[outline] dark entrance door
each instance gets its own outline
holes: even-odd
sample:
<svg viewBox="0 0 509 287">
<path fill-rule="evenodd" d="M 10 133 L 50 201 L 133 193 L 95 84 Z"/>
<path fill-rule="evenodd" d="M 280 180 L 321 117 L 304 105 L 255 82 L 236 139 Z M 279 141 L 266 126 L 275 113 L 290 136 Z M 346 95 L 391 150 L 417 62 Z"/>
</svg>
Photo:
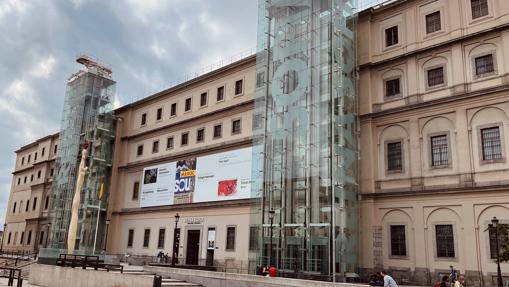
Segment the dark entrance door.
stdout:
<svg viewBox="0 0 509 287">
<path fill-rule="evenodd" d="M 199 251 L 200 234 L 200 230 L 188 230 L 187 239 L 186 263 L 188 265 L 198 265 Z"/>
</svg>

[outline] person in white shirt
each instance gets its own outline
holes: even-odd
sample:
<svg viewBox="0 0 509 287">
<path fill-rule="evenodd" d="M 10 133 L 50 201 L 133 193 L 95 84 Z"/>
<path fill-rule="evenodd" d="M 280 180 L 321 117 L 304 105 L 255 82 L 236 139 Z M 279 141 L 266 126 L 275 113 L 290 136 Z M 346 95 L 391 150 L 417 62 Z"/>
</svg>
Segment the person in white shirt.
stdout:
<svg viewBox="0 0 509 287">
<path fill-rule="evenodd" d="M 384 287 L 398 287 L 397 283 L 395 281 L 391 276 L 387 275 L 387 273 L 385 270 L 380 272 L 384 279 Z"/>
</svg>

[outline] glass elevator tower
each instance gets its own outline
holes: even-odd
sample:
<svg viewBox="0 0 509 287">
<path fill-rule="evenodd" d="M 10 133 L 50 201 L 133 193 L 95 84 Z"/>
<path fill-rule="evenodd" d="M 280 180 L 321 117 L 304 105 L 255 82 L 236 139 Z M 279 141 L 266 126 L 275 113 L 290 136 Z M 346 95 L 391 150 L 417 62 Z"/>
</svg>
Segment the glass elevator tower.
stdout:
<svg viewBox="0 0 509 287">
<path fill-rule="evenodd" d="M 358 148 L 359 126 L 357 100 L 356 37 L 356 0 L 260 0 L 259 5 L 258 46 L 254 127 L 253 176 L 253 196 L 261 199 L 253 212 L 252 229 L 258 229 L 258 244 L 250 244 L 251 262 L 257 265 L 274 264 L 282 276 L 332 281 L 343 281 L 347 272 L 357 272 L 358 262 L 358 219 L 359 215 L 358 188 Z"/>
</svg>

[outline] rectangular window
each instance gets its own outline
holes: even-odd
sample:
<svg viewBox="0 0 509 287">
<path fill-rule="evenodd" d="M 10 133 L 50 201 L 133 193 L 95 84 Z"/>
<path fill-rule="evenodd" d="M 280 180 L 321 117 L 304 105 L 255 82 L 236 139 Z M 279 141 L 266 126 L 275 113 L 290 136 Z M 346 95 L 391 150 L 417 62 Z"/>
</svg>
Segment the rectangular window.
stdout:
<svg viewBox="0 0 509 287">
<path fill-rule="evenodd" d="M 35 211 L 37 204 L 37 197 L 35 197 L 33 202 L 32 209 L 34 211 Z"/>
<path fill-rule="evenodd" d="M 128 233 L 128 237 L 127 248 L 131 248 L 133 247 L 134 233 L 134 229 L 129 229 Z"/>
<path fill-rule="evenodd" d="M 217 90 L 217 95 L 216 99 L 219 103 L 219 101 L 223 101 L 224 99 L 224 91 L 225 89 L 223 85 L 222 87 L 218 87 Z"/>
<path fill-rule="evenodd" d="M 239 95 L 243 93 L 243 80 L 237 80 L 235 83 L 235 95 Z"/>
<path fill-rule="evenodd" d="M 265 83 L 265 73 L 263 72 L 259 72 L 258 74 L 257 72 L 256 81 L 256 88 L 258 88 L 262 87 Z"/>
<path fill-rule="evenodd" d="M 146 124 L 147 115 L 145 112 L 143 115 L 142 113 L 141 120 L 141 124 L 142 126 Z"/>
<path fill-rule="evenodd" d="M 145 229 L 144 232 L 143 246 L 144 248 L 148 248 L 149 246 L 150 236 L 150 232 L 151 230 L 149 229 Z"/>
<path fill-rule="evenodd" d="M 25 158 L 23 156 L 22 158 L 21 165 L 24 165 Z"/>
<path fill-rule="evenodd" d="M 31 243 L 32 232 L 31 229 L 28 233 L 27 244 L 28 245 L 32 244 Z"/>
<path fill-rule="evenodd" d="M 139 145 L 137 148 L 137 156 L 142 156 L 143 154 L 143 145 Z"/>
<path fill-rule="evenodd" d="M 447 135 L 441 135 L 437 136 L 434 136 L 430 138 L 431 144 L 431 152 L 432 156 L 431 161 L 432 166 L 447 166 L 448 164 L 448 144 Z"/>
<path fill-rule="evenodd" d="M 158 153 L 159 149 L 159 141 L 155 141 L 154 140 L 153 145 L 152 153 Z"/>
<path fill-rule="evenodd" d="M 34 162 L 38 161 L 37 160 L 38 154 L 39 153 L 35 152 L 34 157 Z"/>
<path fill-rule="evenodd" d="M 205 133 L 205 129 L 203 128 L 197 130 L 196 138 L 196 142 L 203 142 L 204 140 Z"/>
<path fill-rule="evenodd" d="M 176 116 L 177 112 L 177 103 L 173 103 L 171 106 L 171 109 L 170 116 Z"/>
<path fill-rule="evenodd" d="M 27 181 L 27 176 L 25 176 L 24 178 L 24 182 L 26 185 Z"/>
<path fill-rule="evenodd" d="M 42 245 L 43 243 L 44 235 L 44 231 L 41 231 L 40 234 L 39 241 L 39 245 Z"/>
<path fill-rule="evenodd" d="M 497 257 L 496 233 L 494 228 L 489 228 L 489 236 L 490 254 L 490 258 L 492 259 L 496 259 Z M 507 224 L 503 224 L 499 223 L 498 238 L 499 248 L 499 252 L 501 252 L 504 246 L 506 246 L 509 242 L 509 238 L 507 234 L 500 231 L 503 229 L 508 228 Z"/>
<path fill-rule="evenodd" d="M 49 196 L 46 196 L 45 201 L 45 205 L 44 209 L 47 210 L 49 206 Z"/>
<path fill-rule="evenodd" d="M 37 178 L 40 179 L 41 177 L 41 170 L 39 170 L 37 174 Z"/>
<path fill-rule="evenodd" d="M 390 226 L 391 254 L 393 256 L 407 256 L 406 248 L 405 227 L 404 225 L 392 225 Z"/>
<path fill-rule="evenodd" d="M 428 86 L 431 87 L 432 87 L 444 84 L 444 71 L 443 67 L 439 67 L 437 68 L 431 69 L 427 71 L 428 79 Z"/>
<path fill-rule="evenodd" d="M 18 183 L 16 184 L 20 185 L 21 181 L 21 178 L 18 178 Z"/>
<path fill-rule="evenodd" d="M 227 231 L 226 246 L 226 250 L 231 251 L 235 250 L 235 244 L 236 228 L 234 227 L 227 227 Z"/>
<path fill-rule="evenodd" d="M 426 33 L 429 34 L 441 30 L 441 18 L 440 11 L 439 11 L 426 15 Z"/>
<path fill-rule="evenodd" d="M 453 258 L 455 257 L 454 242 L 453 225 L 436 225 L 435 227 L 436 239 L 437 257 L 444 257 Z"/>
<path fill-rule="evenodd" d="M 50 177 L 53 177 L 54 173 L 54 169 L 52 167 L 50 170 Z"/>
<path fill-rule="evenodd" d="M 472 19 L 475 19 L 488 15 L 488 5 L 487 0 L 471 0 Z"/>
<path fill-rule="evenodd" d="M 256 226 L 250 226 L 249 237 L 249 251 L 258 250 L 259 243 L 258 245 L 259 236 L 259 228 Z"/>
<path fill-rule="evenodd" d="M 185 101 L 185 110 L 186 112 L 191 110 L 192 98 L 187 98 Z"/>
<path fill-rule="evenodd" d="M 200 106 L 202 106 L 202 107 L 207 105 L 207 93 L 202 93 L 200 96 Z"/>
<path fill-rule="evenodd" d="M 25 212 L 28 212 L 30 203 L 30 200 L 27 200 L 25 210 Z"/>
<path fill-rule="evenodd" d="M 31 159 L 31 155 L 28 155 L 28 158 L 27 163 L 30 163 Z"/>
<path fill-rule="evenodd" d="M 158 243 L 158 247 L 159 249 L 163 249 L 164 247 L 165 235 L 165 231 L 167 231 L 163 228 L 162 228 L 160 229 L 159 230 Z"/>
<path fill-rule="evenodd" d="M 172 137 L 168 137 L 167 140 L 167 147 L 165 148 L 169 149 L 173 149 L 174 145 L 174 138 Z"/>
<path fill-rule="evenodd" d="M 481 75 L 493 73 L 495 71 L 494 68 L 493 55 L 491 54 L 487 54 L 489 55 L 486 55 L 475 58 L 475 72 L 477 76 L 481 76 Z"/>
<path fill-rule="evenodd" d="M 483 156 L 483 160 L 497 160 L 502 159 L 502 154 L 500 134 L 499 127 L 494 127 L 490 128 L 481 129 L 482 150 Z"/>
<path fill-rule="evenodd" d="M 17 204 L 17 202 L 14 202 L 13 209 L 12 208 L 12 213 L 15 213 Z"/>
<path fill-rule="evenodd" d="M 232 135 L 237 134 L 239 134 L 241 131 L 241 120 L 239 119 L 235 120 L 233 120 L 232 123 Z"/>
<path fill-rule="evenodd" d="M 399 39 L 398 38 L 398 26 L 394 26 L 385 30 L 385 37 L 386 47 L 392 46 L 398 44 Z"/>
<path fill-rule="evenodd" d="M 31 174 L 31 178 L 30 181 L 33 182 L 34 178 L 34 174 Z"/>
<path fill-rule="evenodd" d="M 161 120 L 162 118 L 162 108 L 158 108 L 157 110 L 157 114 L 156 118 L 157 120 Z"/>
<path fill-rule="evenodd" d="M 185 146 L 188 145 L 188 141 L 189 133 L 183 133 L 181 136 L 181 146 Z"/>
<path fill-rule="evenodd" d="M 21 232 L 20 243 L 18 244 L 23 245 L 24 239 L 24 232 Z"/>
<path fill-rule="evenodd" d="M 214 127 L 214 131 L 213 136 L 214 138 L 218 138 L 222 136 L 222 126 L 220 123 L 219 125 L 215 125 Z"/>
<path fill-rule="evenodd" d="M 11 232 L 9 232 L 8 239 L 8 244 L 10 244 L 11 240 L 11 234 L 12 236 Z"/>
<path fill-rule="evenodd" d="M 58 149 L 58 145 L 55 145 L 54 148 L 54 154 L 57 154 Z"/>
<path fill-rule="evenodd" d="M 396 96 L 400 94 L 400 79 L 398 78 L 394 79 L 393 79 L 385 81 L 385 96 L 387 97 L 391 97 Z"/>
<path fill-rule="evenodd" d="M 388 143 L 387 146 L 387 155 L 388 167 L 388 171 L 402 171 L 402 149 L 401 142 L 395 142 L 393 143 Z"/>
<path fill-rule="evenodd" d="M 139 194 L 140 183 L 137 180 L 136 183 L 135 181 L 133 185 L 132 196 L 132 200 L 138 200 Z"/>
<path fill-rule="evenodd" d="M 41 152 L 41 156 L 44 157 L 45 153 L 45 147 L 43 147 Z"/>
</svg>

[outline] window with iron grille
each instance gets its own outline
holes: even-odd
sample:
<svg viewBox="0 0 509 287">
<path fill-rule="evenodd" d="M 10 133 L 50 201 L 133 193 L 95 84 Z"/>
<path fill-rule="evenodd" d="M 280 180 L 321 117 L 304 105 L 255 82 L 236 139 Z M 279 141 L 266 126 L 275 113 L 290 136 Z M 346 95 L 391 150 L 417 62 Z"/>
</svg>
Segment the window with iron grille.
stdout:
<svg viewBox="0 0 509 287">
<path fill-rule="evenodd" d="M 488 5 L 487 0 L 471 0 L 472 19 L 475 19 L 488 15 Z"/>
<path fill-rule="evenodd" d="M 496 241 L 496 233 L 494 228 L 489 228 L 489 237 L 490 253 L 490 257 L 491 259 L 495 259 L 497 258 Z M 499 253 L 505 245 L 509 243 L 509 238 L 507 234 L 502 232 L 501 233 L 501 229 L 507 228 L 508 224 L 504 224 L 498 223 L 499 228 L 498 233 Z"/>
<path fill-rule="evenodd" d="M 200 96 L 200 106 L 206 106 L 207 104 L 207 93 L 202 93 Z"/>
<path fill-rule="evenodd" d="M 444 68 L 442 67 L 437 68 L 431 69 L 427 71 L 428 79 L 428 86 L 431 87 L 440 85 L 444 84 Z"/>
<path fill-rule="evenodd" d="M 391 97 L 396 96 L 400 94 L 400 79 L 398 78 L 394 79 L 393 79 L 385 81 L 385 96 L 387 97 Z"/>
<path fill-rule="evenodd" d="M 387 143 L 387 155 L 388 167 L 388 171 L 401 171 L 402 169 L 402 149 L 401 142 L 395 142 L 391 143 Z"/>
<path fill-rule="evenodd" d="M 186 112 L 191 110 L 192 99 L 191 98 L 187 98 L 185 101 L 185 110 Z"/>
<path fill-rule="evenodd" d="M 437 252 L 437 257 L 443 257 L 454 258 L 455 256 L 454 242 L 453 225 L 435 225 L 436 244 Z"/>
<path fill-rule="evenodd" d="M 220 124 L 215 126 L 214 127 L 214 131 L 213 136 L 214 138 L 218 138 L 222 136 L 222 125 Z"/>
<path fill-rule="evenodd" d="M 491 54 L 490 54 L 478 57 L 475 58 L 475 72 L 477 76 L 479 76 L 485 74 L 493 73 L 494 71 L 494 66 L 493 55 Z"/>
<path fill-rule="evenodd" d="M 144 231 L 144 235 L 143 246 L 144 248 L 148 248 L 149 247 L 150 235 L 150 231 L 152 230 L 148 229 L 145 229 Z"/>
<path fill-rule="evenodd" d="M 448 144 L 447 135 L 441 135 L 437 136 L 434 136 L 430 138 L 431 144 L 431 162 L 432 166 L 447 166 L 448 164 Z"/>
<path fill-rule="evenodd" d="M 386 46 L 387 47 L 398 44 L 399 39 L 398 38 L 398 26 L 394 26 L 385 30 L 385 34 Z"/>
<path fill-rule="evenodd" d="M 235 83 L 235 95 L 238 95 L 243 93 L 243 80 L 237 80 Z"/>
<path fill-rule="evenodd" d="M 440 11 L 439 11 L 426 15 L 426 30 L 427 34 L 428 34 L 441 30 L 441 18 Z"/>
<path fill-rule="evenodd" d="M 227 231 L 226 246 L 226 250 L 234 250 L 235 248 L 235 240 L 236 228 L 234 227 L 227 227 Z"/>
<path fill-rule="evenodd" d="M 220 87 L 218 87 L 217 90 L 216 101 L 218 101 L 218 102 L 223 100 L 224 98 L 224 86 Z"/>
<path fill-rule="evenodd" d="M 494 127 L 490 128 L 481 129 L 481 136 L 482 146 L 483 160 L 495 160 L 502 159 L 502 154 L 500 134 L 499 127 Z"/>
<path fill-rule="evenodd" d="M 146 123 L 147 114 L 145 112 L 143 115 L 142 113 L 141 121 L 141 125 L 145 125 Z"/>
<path fill-rule="evenodd" d="M 174 145 L 174 138 L 172 137 L 168 137 L 167 140 L 167 147 L 165 148 L 169 149 L 173 149 Z"/>
<path fill-rule="evenodd" d="M 189 133 L 183 133 L 181 136 L 181 146 L 184 146 L 188 144 Z"/>
<path fill-rule="evenodd" d="M 239 119 L 232 121 L 232 134 L 237 134 L 241 132 L 241 120 Z"/>
<path fill-rule="evenodd" d="M 139 191 L 140 185 L 138 181 L 136 181 L 135 183 L 134 181 L 132 193 L 132 198 L 133 200 L 137 200 L 139 196 Z"/>
<path fill-rule="evenodd" d="M 407 256 L 406 245 L 405 225 L 391 225 L 390 227 L 391 249 L 391 255 L 394 256 Z"/>
<path fill-rule="evenodd" d="M 153 143 L 153 147 L 152 152 L 154 153 L 158 153 L 159 149 L 159 141 L 154 141 Z"/>
<path fill-rule="evenodd" d="M 170 116 L 175 116 L 177 112 L 177 103 L 173 103 L 171 106 Z"/>
<path fill-rule="evenodd" d="M 158 248 L 164 248 L 165 234 L 166 229 L 162 228 L 160 230 L 159 228 L 158 244 Z"/>
<path fill-rule="evenodd" d="M 162 118 L 162 108 L 158 108 L 157 111 L 157 115 L 156 119 L 159 120 L 163 119 Z"/>
<path fill-rule="evenodd" d="M 128 234 L 128 240 L 127 247 L 129 248 L 133 247 L 134 234 L 134 230 L 133 229 L 129 229 Z"/>
<path fill-rule="evenodd" d="M 205 129 L 203 128 L 202 128 L 198 130 L 197 129 L 196 142 L 203 142 L 204 140 L 205 133 Z"/>
</svg>

